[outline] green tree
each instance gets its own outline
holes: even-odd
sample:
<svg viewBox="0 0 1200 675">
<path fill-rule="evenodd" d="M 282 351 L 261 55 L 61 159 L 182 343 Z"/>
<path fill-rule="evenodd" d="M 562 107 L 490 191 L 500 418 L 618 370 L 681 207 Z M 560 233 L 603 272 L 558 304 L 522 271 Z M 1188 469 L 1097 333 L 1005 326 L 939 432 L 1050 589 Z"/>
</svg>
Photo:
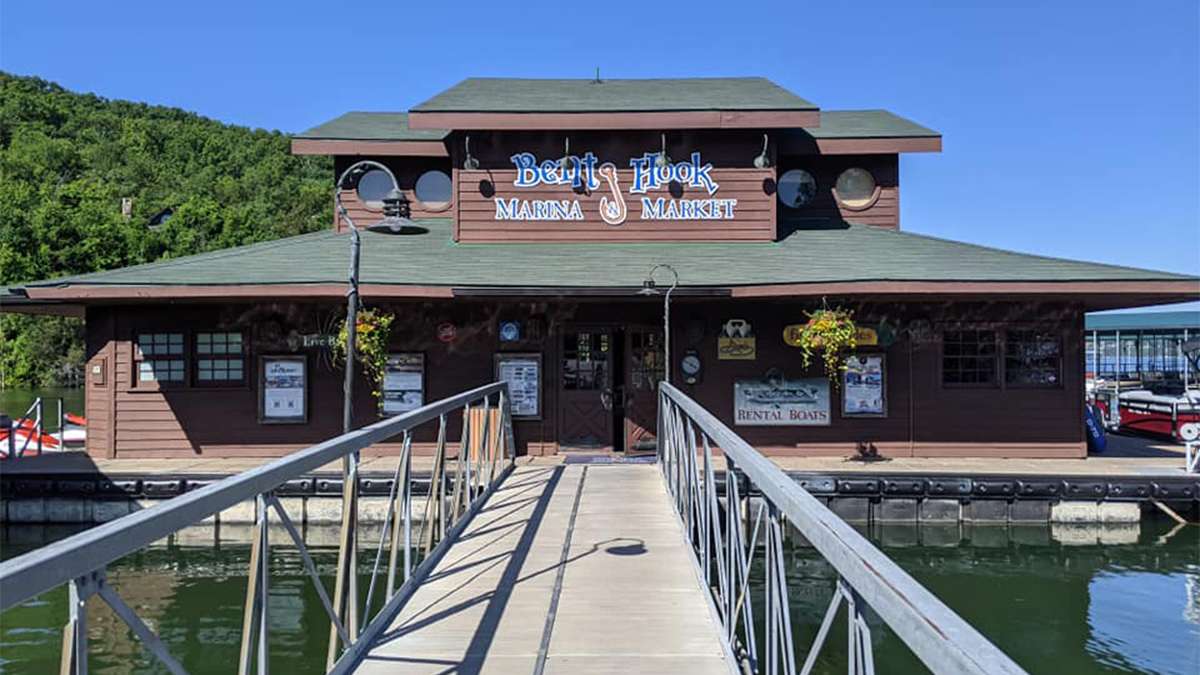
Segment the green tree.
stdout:
<svg viewBox="0 0 1200 675">
<path fill-rule="evenodd" d="M 0 286 L 97 271 L 305 233 L 325 227 L 331 222 L 332 165 L 328 158 L 291 156 L 289 137 L 279 132 L 228 125 L 181 110 L 73 93 L 45 80 L 0 73 Z M 48 386 L 83 366 L 82 327 L 77 319 L 4 314 L 0 319 L 0 385 Z M 170 208 L 172 217 L 153 231 L 146 226 L 152 218 Z M 120 210 L 123 198 L 132 199 L 132 216 L 126 219 Z"/>
</svg>

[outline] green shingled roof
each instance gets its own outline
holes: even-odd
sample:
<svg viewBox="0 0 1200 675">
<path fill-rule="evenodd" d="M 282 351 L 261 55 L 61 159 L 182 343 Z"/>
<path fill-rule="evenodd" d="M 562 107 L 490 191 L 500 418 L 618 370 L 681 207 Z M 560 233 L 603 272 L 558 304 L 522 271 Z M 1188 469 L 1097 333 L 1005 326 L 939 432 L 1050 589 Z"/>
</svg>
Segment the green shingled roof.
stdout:
<svg viewBox="0 0 1200 675">
<path fill-rule="evenodd" d="M 439 129 L 408 129 L 407 114 L 392 112 L 350 112 L 298 135 L 297 138 L 319 139 L 404 141 L 409 140 L 442 140 L 451 132 Z M 939 137 L 940 133 L 885 110 L 863 110 L 859 111 L 821 111 L 820 128 L 806 128 L 804 132 L 816 138 L 906 138 Z"/>
<path fill-rule="evenodd" d="M 820 127 L 805 129 L 809 134 L 816 138 L 899 138 L 940 137 L 940 133 L 885 110 L 865 110 L 821 111 Z"/>
<path fill-rule="evenodd" d="M 741 78 L 629 79 L 605 79 L 598 82 L 588 79 L 469 78 L 413 108 L 413 112 L 504 112 L 551 113 L 743 110 L 817 110 L 816 105 L 761 77 Z"/>
<path fill-rule="evenodd" d="M 401 236 L 364 232 L 362 242 L 362 283 L 466 287 L 612 288 L 640 286 L 650 266 L 666 262 L 678 270 L 681 286 L 704 287 L 854 281 L 1025 281 L 1196 280 L 1185 275 L 1029 255 L 863 225 L 798 231 L 775 243 L 605 243 L 571 244 L 545 243 L 464 244 L 452 242 L 450 220 L 422 220 L 428 234 Z M 349 251 L 347 237 L 329 231 L 99 273 L 25 284 L 29 287 L 73 285 L 182 285 L 343 283 Z"/>
<path fill-rule="evenodd" d="M 442 140 L 451 133 L 447 130 L 435 129 L 410 129 L 408 125 L 408 117 L 407 113 L 385 112 L 361 112 L 356 111 L 346 113 L 330 121 L 296 135 L 295 138 L 316 139 L 347 140 L 425 141 L 435 141 Z"/>
</svg>

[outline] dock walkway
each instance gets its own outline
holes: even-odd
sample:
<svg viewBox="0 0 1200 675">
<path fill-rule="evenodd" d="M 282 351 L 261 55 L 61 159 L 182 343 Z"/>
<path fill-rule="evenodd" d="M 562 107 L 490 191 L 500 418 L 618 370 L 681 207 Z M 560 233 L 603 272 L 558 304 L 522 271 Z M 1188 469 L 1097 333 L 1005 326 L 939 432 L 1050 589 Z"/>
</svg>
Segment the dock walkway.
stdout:
<svg viewBox="0 0 1200 675">
<path fill-rule="evenodd" d="M 720 637 L 720 626 L 702 584 L 657 466 L 630 464 L 602 465 L 560 465 L 528 464 L 518 467 L 494 493 L 360 665 L 359 673 L 679 673 L 731 673 Z"/>
</svg>

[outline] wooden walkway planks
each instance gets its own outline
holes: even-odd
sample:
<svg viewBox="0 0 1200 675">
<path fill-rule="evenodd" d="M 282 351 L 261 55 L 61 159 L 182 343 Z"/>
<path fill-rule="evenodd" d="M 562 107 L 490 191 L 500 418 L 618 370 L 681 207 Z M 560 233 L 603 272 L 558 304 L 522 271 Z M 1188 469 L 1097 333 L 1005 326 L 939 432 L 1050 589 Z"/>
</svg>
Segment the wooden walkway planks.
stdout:
<svg viewBox="0 0 1200 675">
<path fill-rule="evenodd" d="M 656 465 L 529 465 L 521 466 L 502 484 L 358 669 L 362 673 L 730 673 L 715 621 Z"/>
</svg>

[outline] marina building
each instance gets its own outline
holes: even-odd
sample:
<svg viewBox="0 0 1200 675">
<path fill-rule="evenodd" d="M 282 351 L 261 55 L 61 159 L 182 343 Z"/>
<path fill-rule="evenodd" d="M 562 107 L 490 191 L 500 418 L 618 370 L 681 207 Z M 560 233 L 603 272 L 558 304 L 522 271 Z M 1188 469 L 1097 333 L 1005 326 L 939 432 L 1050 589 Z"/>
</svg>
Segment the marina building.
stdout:
<svg viewBox="0 0 1200 675">
<path fill-rule="evenodd" d="M 357 286 L 369 328 L 387 335 L 380 380 L 355 377 L 355 426 L 502 378 L 510 383 L 517 448 L 524 454 L 552 454 L 578 448 L 633 452 L 655 448 L 657 384 L 665 376 L 758 448 L 774 455 L 1084 457 L 1085 312 L 1194 300 L 1200 297 L 1200 280 L 1179 274 L 1030 255 L 920 235 L 901 222 L 901 153 L 940 153 L 941 134 L 886 110 L 826 110 L 764 78 L 659 80 L 466 79 L 407 112 L 350 112 L 293 138 L 293 153 L 333 156 L 338 208 L 326 232 L 87 275 L 27 283 L 1 291 L 5 311 L 75 314 L 87 318 L 87 451 L 95 457 L 276 456 L 326 439 L 342 431 L 342 370 L 333 346 L 345 313 L 354 226 L 362 230 Z M 805 366 L 800 336 L 818 309 L 852 313 L 857 344 L 844 371 L 830 378 L 817 358 Z M 434 438 L 416 437 L 417 452 L 428 451 Z"/>
</svg>

